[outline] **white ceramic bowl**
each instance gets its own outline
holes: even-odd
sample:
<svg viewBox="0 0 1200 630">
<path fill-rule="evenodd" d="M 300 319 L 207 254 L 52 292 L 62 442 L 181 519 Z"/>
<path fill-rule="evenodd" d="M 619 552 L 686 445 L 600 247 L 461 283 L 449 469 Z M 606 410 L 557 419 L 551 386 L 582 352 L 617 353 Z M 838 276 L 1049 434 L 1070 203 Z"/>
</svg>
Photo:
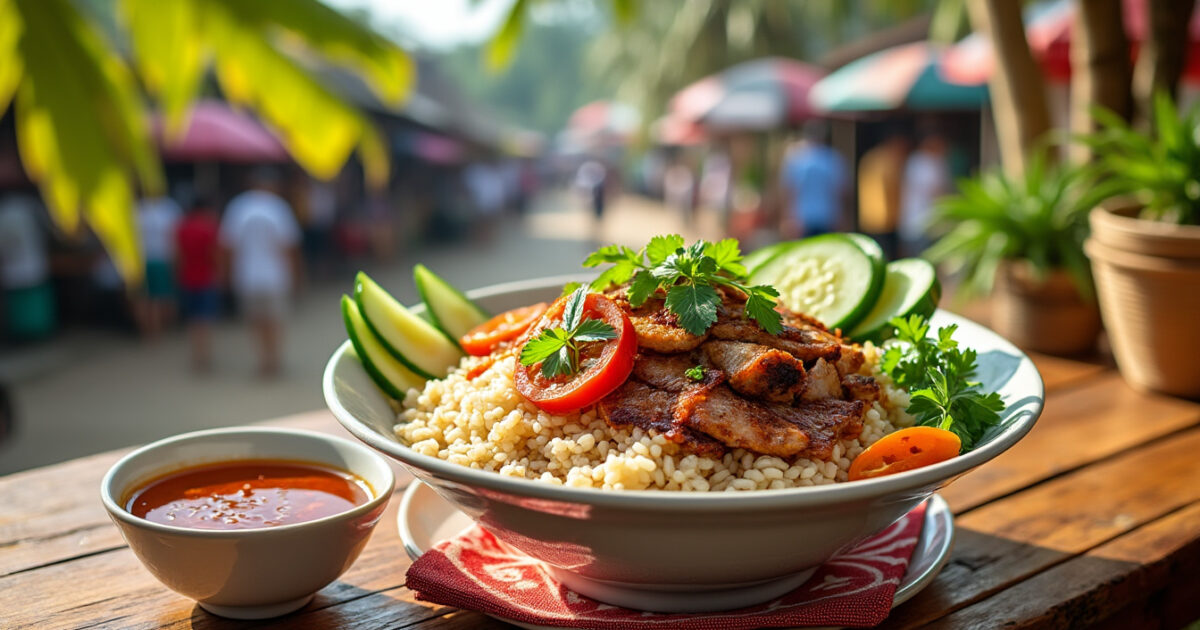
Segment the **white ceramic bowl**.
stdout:
<svg viewBox="0 0 1200 630">
<path fill-rule="evenodd" d="M 1043 382 L 1031 361 L 1011 344 L 974 322 L 939 311 L 935 324 L 958 323 L 956 339 L 980 352 L 980 380 L 990 389 L 999 391 L 1008 406 L 1001 421 L 972 452 L 938 464 L 882 478 L 816 487 L 732 493 L 691 493 L 652 491 L 608 491 L 563 487 L 479 471 L 413 452 L 394 436 L 396 415 L 385 396 L 373 385 L 347 342 L 332 355 L 324 374 L 324 396 L 335 416 L 353 435 L 404 464 L 413 474 L 505 542 L 548 564 L 557 578 L 571 589 L 602 601 L 637 609 L 665 612 L 693 612 L 729 609 L 766 601 L 804 583 L 817 566 L 843 548 L 879 532 L 951 480 L 1007 450 L 1031 429 L 1043 407 Z M 551 278 L 495 286 L 468 294 L 493 313 L 557 297 L 566 278 Z"/>
<path fill-rule="evenodd" d="M 136 556 L 155 577 L 170 589 L 195 600 L 213 614 L 240 619 L 261 619 L 285 614 L 304 606 L 317 591 L 340 576 L 360 554 L 394 490 L 394 476 L 387 462 L 369 449 L 348 440 L 314 432 L 273 428 L 231 428 L 195 432 L 164 439 L 139 449 L 121 459 L 105 474 L 100 491 L 105 508 Z M 195 465 L 243 459 L 283 459 L 327 465 L 357 474 L 371 486 L 371 500 L 350 510 L 316 520 L 270 528 L 235 530 L 202 530 L 163 525 L 131 515 L 122 505 L 128 493 L 155 477 Z"/>
</svg>

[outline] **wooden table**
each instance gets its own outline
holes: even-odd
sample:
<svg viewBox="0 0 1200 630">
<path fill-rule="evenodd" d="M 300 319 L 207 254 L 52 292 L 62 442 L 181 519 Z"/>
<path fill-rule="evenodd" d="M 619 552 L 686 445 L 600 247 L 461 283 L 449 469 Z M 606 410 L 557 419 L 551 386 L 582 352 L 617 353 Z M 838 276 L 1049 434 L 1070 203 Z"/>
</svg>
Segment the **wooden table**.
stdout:
<svg viewBox="0 0 1200 630">
<path fill-rule="evenodd" d="M 1200 403 L 1133 392 L 1109 364 L 1034 356 L 1049 391 L 1045 413 L 1031 433 L 1007 453 L 949 486 L 943 493 L 956 513 L 957 537 L 951 561 L 932 585 L 895 611 L 883 627 L 1014 628 L 1145 628 L 1175 628 L 1200 618 Z M 283 618 L 256 624 L 219 619 L 160 585 L 136 560 L 101 507 L 97 492 L 102 474 L 123 452 L 101 454 L 0 478 L 0 628 L 148 627 L 219 628 L 247 626 L 317 628 L 476 628 L 505 627 L 481 614 L 418 602 L 404 584 L 408 562 L 394 525 L 399 500 L 394 500 L 362 556 L 343 578 L 321 591 L 308 607 Z M 276 420 L 273 424 L 343 433 L 327 411 Z M 412 477 L 402 473 L 398 487 L 407 486 Z"/>
</svg>

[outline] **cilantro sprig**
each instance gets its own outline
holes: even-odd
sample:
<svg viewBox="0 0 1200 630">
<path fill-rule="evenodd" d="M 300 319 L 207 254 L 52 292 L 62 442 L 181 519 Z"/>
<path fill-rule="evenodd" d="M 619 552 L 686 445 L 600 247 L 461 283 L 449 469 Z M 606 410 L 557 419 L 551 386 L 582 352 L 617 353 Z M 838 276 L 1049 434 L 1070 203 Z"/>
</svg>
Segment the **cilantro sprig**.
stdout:
<svg viewBox="0 0 1200 630">
<path fill-rule="evenodd" d="M 935 337 L 929 336 L 930 325 L 921 315 L 913 315 L 908 318 L 894 318 L 889 323 L 896 328 L 896 338 L 903 344 L 892 345 L 883 354 L 882 367 L 898 385 L 911 391 L 910 404 L 907 411 L 914 416 L 918 425 L 933 426 L 952 431 L 960 437 L 963 452 L 971 450 L 989 428 L 1000 422 L 999 414 L 1005 407 L 998 393 L 981 391 L 981 383 L 972 380 L 977 370 L 977 353 L 974 349 L 960 347 L 958 342 L 952 338 L 957 329 L 957 324 L 939 328 Z"/>
<path fill-rule="evenodd" d="M 596 319 L 584 318 L 584 305 L 589 288 L 580 286 L 572 292 L 565 305 L 561 327 L 546 328 L 535 338 L 526 343 L 520 355 L 521 365 L 531 365 L 542 362 L 541 371 L 544 377 L 551 379 L 561 375 L 577 374 L 580 365 L 579 356 L 582 344 L 613 339 L 617 338 L 617 332 L 609 323 Z"/>
<path fill-rule="evenodd" d="M 694 335 L 703 334 L 717 319 L 721 300 L 716 287 L 731 287 L 748 296 L 743 312 L 769 334 L 778 334 L 782 329 L 781 316 L 775 309 L 775 299 L 779 294 L 773 287 L 766 285 L 749 285 L 738 242 L 732 238 L 713 243 L 700 240 L 685 248 L 685 240 L 679 235 L 655 236 L 640 252 L 624 246 L 610 245 L 593 252 L 582 264 L 586 267 L 595 267 L 612 262 L 590 285 L 594 290 L 601 291 L 612 285 L 630 282 L 627 294 L 630 304 L 636 309 L 660 291 L 665 291 L 665 307 L 677 316 L 680 326 Z"/>
</svg>

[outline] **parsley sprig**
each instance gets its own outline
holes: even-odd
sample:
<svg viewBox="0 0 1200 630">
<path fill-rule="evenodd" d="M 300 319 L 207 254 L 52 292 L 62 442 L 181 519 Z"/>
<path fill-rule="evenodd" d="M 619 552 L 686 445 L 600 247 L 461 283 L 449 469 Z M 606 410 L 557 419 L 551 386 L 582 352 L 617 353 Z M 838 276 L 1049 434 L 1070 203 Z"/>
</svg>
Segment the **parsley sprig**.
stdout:
<svg viewBox="0 0 1200 630">
<path fill-rule="evenodd" d="M 970 450 L 983 436 L 986 431 L 1000 421 L 999 413 L 1005 406 L 997 392 L 982 392 L 979 382 L 972 380 L 977 370 L 977 353 L 973 349 L 961 347 L 952 337 L 958 325 L 950 325 L 938 329 L 936 337 L 929 337 L 930 325 L 921 315 L 912 315 L 908 319 L 894 318 L 889 323 L 895 327 L 900 344 L 890 346 L 883 355 L 882 367 L 898 385 L 911 391 L 910 405 L 907 410 L 919 425 L 933 426 L 952 431 L 961 438 L 963 452 Z"/>
<path fill-rule="evenodd" d="M 542 361 L 541 371 L 544 377 L 551 379 L 557 376 L 578 373 L 580 364 L 579 357 L 582 344 L 613 339 L 618 336 L 613 326 L 601 320 L 584 318 L 584 305 L 589 289 L 581 286 L 573 291 L 567 301 L 563 313 L 562 326 L 545 329 L 535 338 L 526 343 L 520 355 L 521 365 L 532 365 Z"/>
<path fill-rule="evenodd" d="M 703 334 L 717 319 L 721 300 L 716 287 L 731 287 L 747 295 L 744 313 L 768 333 L 777 334 L 782 331 L 781 316 L 775 309 L 776 289 L 767 285 L 749 285 L 738 242 L 732 238 L 713 243 L 700 240 L 687 247 L 680 235 L 655 236 L 641 251 L 611 244 L 594 252 L 582 263 L 586 267 L 596 267 L 609 262 L 613 265 L 601 273 L 590 285 L 594 290 L 601 291 L 612 285 L 630 282 L 627 294 L 630 304 L 636 309 L 659 291 L 666 291 L 665 307 L 677 316 L 680 326 L 694 335 Z"/>
</svg>

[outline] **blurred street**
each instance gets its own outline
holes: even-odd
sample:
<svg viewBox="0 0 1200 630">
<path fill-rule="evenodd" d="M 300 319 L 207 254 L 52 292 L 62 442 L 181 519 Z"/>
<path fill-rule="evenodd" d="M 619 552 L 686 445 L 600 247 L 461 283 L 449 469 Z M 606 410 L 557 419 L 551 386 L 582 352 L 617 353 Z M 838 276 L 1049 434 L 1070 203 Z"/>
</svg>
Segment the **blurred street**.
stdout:
<svg viewBox="0 0 1200 630">
<path fill-rule="evenodd" d="M 351 290 L 352 275 L 308 286 L 294 304 L 285 333 L 285 366 L 280 378 L 265 381 L 256 375 L 252 342 L 247 330 L 236 321 L 224 320 L 217 326 L 214 339 L 215 363 L 212 373 L 198 376 L 188 369 L 187 340 L 179 328 L 152 343 L 95 331 L 71 331 L 46 345 L 11 351 L 0 358 L 0 381 L 10 384 L 17 423 L 9 439 L 0 444 L 0 474 L 45 465 L 105 450 L 157 440 L 180 432 L 246 423 L 323 407 L 319 381 L 327 358 L 346 338 L 338 307 L 338 296 Z M 690 240 L 720 234 L 714 214 L 701 212 L 694 226 L 684 226 L 681 216 L 641 197 L 623 196 L 612 203 L 599 230 L 580 200 L 558 192 L 541 196 L 526 217 L 505 217 L 488 237 L 400 252 L 396 259 L 367 266 L 365 270 L 407 305 L 419 301 L 411 280 L 411 267 L 420 261 L 462 289 L 469 289 L 500 282 L 578 272 L 582 259 L 600 243 L 616 242 L 640 247 L 652 234 L 681 232 Z"/>
</svg>

